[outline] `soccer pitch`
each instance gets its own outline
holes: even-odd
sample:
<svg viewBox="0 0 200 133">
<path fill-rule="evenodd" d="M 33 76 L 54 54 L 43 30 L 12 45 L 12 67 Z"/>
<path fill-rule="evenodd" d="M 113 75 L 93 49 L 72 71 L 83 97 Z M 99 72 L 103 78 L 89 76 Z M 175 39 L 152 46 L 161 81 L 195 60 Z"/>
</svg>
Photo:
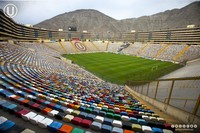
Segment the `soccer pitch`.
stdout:
<svg viewBox="0 0 200 133">
<path fill-rule="evenodd" d="M 62 55 L 66 58 L 71 60 L 88 71 L 101 78 L 106 81 L 122 85 L 126 83 L 127 80 L 154 80 L 177 69 L 181 67 L 180 65 L 174 64 L 170 62 L 159 61 L 155 60 L 145 59 L 140 57 L 136 57 L 128 55 L 123 55 L 111 53 L 84 53 L 82 54 L 70 54 Z"/>
</svg>

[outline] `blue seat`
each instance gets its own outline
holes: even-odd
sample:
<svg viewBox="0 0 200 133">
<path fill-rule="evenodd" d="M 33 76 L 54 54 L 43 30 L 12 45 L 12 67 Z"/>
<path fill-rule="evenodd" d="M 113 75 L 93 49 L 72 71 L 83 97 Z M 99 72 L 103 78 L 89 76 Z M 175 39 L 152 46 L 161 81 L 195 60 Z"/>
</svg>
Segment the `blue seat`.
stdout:
<svg viewBox="0 0 200 133">
<path fill-rule="evenodd" d="M 143 119 L 138 119 L 138 123 L 141 125 L 147 125 L 147 122 Z"/>
<path fill-rule="evenodd" d="M 60 111 L 61 105 L 57 104 L 52 108 L 59 111 Z"/>
<path fill-rule="evenodd" d="M 112 119 L 105 117 L 103 123 L 103 124 L 112 125 L 113 121 Z"/>
<path fill-rule="evenodd" d="M 82 111 L 83 111 L 87 108 L 84 106 L 80 106 L 79 110 Z"/>
<path fill-rule="evenodd" d="M 131 123 L 139 124 L 138 123 L 138 122 L 137 118 L 133 117 L 131 117 L 129 118 Z"/>
<path fill-rule="evenodd" d="M 95 119 L 96 115 L 92 114 L 88 114 L 86 118 L 87 119 L 93 121 Z"/>
<path fill-rule="evenodd" d="M 123 129 L 118 127 L 115 127 L 112 129 L 112 133 L 124 133 Z"/>
<path fill-rule="evenodd" d="M 111 133 L 112 131 L 112 126 L 104 124 L 103 124 L 101 128 L 101 132 L 104 133 Z"/>
<path fill-rule="evenodd" d="M 126 121 L 122 123 L 122 127 L 123 129 L 132 130 L 132 123 L 130 122 L 126 122 Z"/>
<path fill-rule="evenodd" d="M 6 102 L 5 100 L 0 100 L 0 108 L 2 108 L 2 104 Z"/>
<path fill-rule="evenodd" d="M 15 125 L 15 123 L 9 120 L 5 121 L 4 123 L 0 124 L 0 132 L 2 133 L 8 130 Z"/>
<path fill-rule="evenodd" d="M 97 115 L 98 115 L 100 111 L 98 109 L 94 109 L 92 112 L 92 114 Z"/>
<path fill-rule="evenodd" d="M 62 105 L 60 109 L 63 113 L 65 109 L 66 111 L 67 109 L 67 108 L 63 106 Z"/>
<path fill-rule="evenodd" d="M 20 126 L 16 124 L 14 126 L 10 128 L 6 131 L 4 132 L 7 133 L 20 133 L 26 129 L 22 126 Z"/>
<path fill-rule="evenodd" d="M 16 107 L 18 106 L 15 104 L 11 104 L 5 108 L 9 110 L 9 111 L 15 108 Z"/>
<path fill-rule="evenodd" d="M 106 112 L 104 111 L 99 111 L 99 115 L 104 117 L 106 114 Z"/>
<path fill-rule="evenodd" d="M 88 113 L 84 112 L 80 112 L 79 117 L 83 119 L 85 119 L 88 115 Z"/>
<path fill-rule="evenodd" d="M 152 128 L 153 133 L 163 133 L 163 130 L 161 128 L 153 127 Z"/>
<path fill-rule="evenodd" d="M 7 110 L 7 107 L 12 104 L 8 102 L 6 102 L 1 105 L 4 110 Z"/>
<path fill-rule="evenodd" d="M 154 111 L 150 110 L 146 111 L 149 113 L 154 113 Z"/>
<path fill-rule="evenodd" d="M 119 114 L 122 115 L 128 116 L 128 113 L 123 111 Z"/>
<path fill-rule="evenodd" d="M 54 121 L 49 125 L 47 126 L 49 130 L 53 132 L 57 132 L 58 130 L 62 125 L 62 123 L 55 121 Z"/>
</svg>

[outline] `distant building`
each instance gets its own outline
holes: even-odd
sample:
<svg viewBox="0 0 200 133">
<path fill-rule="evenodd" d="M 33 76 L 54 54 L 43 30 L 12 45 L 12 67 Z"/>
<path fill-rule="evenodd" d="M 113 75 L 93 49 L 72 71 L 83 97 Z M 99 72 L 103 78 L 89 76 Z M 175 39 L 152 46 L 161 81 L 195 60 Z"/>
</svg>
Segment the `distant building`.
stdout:
<svg viewBox="0 0 200 133">
<path fill-rule="evenodd" d="M 26 27 L 33 27 L 33 25 L 29 24 L 25 24 Z"/>
<path fill-rule="evenodd" d="M 68 29 L 70 31 L 77 31 L 77 27 L 73 26 L 69 26 Z"/>
<path fill-rule="evenodd" d="M 194 28 L 196 26 L 194 25 L 187 25 L 187 28 Z"/>
</svg>

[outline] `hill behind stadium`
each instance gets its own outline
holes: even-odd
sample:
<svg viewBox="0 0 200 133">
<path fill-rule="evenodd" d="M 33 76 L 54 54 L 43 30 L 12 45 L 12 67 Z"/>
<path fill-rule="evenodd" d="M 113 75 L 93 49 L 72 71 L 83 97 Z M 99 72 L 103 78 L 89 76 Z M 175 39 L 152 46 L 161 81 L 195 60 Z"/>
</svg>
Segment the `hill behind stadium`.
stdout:
<svg viewBox="0 0 200 133">
<path fill-rule="evenodd" d="M 42 28 L 58 30 L 59 29 L 68 30 L 68 26 L 76 26 L 78 31 L 83 32 L 81 31 L 86 30 L 89 32 L 95 33 L 99 33 L 100 37 L 104 35 L 109 31 L 111 35 L 115 35 L 116 36 L 118 32 L 129 32 L 132 30 L 142 31 L 157 30 L 171 28 L 176 28 L 176 27 L 180 28 L 185 27 L 192 24 L 196 25 L 200 25 L 200 16 L 199 18 L 200 10 L 200 2 L 198 1 L 193 3 L 192 3 L 180 9 L 166 10 L 168 11 L 158 13 L 150 16 L 143 16 L 138 18 L 134 18 L 121 20 L 117 20 L 100 12 L 96 10 L 86 9 L 82 10 L 78 10 L 58 15 L 52 18 L 39 23 L 40 24 L 34 25 L 37 27 L 42 27 Z"/>
</svg>

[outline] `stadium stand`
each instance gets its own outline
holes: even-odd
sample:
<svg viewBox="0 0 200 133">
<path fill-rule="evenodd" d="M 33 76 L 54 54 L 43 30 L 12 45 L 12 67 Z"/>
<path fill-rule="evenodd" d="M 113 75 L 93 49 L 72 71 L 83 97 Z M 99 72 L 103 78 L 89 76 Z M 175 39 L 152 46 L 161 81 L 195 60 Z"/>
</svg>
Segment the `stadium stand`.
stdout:
<svg viewBox="0 0 200 133">
<path fill-rule="evenodd" d="M 12 130 L 20 133 L 33 132 L 69 132 L 73 133 L 92 132 L 122 132 L 126 133 L 139 132 L 174 132 L 175 128 L 163 118 L 143 104 L 123 87 L 103 81 L 85 70 L 74 64 L 67 63 L 61 60 L 61 54 L 72 53 L 101 51 L 116 52 L 121 46 L 123 42 L 111 42 L 107 41 L 103 42 L 98 41 L 90 42 L 85 42 L 77 41 L 83 45 L 75 45 L 76 41 L 71 41 L 71 38 L 76 38 L 80 36 L 80 33 L 67 33 L 69 36 L 66 37 L 66 33 L 57 31 L 34 28 L 29 28 L 19 24 L 8 18 L 0 10 L 0 40 L 18 40 L 13 43 L 4 42 L 0 42 L 0 107 L 1 115 L 5 115 L 0 118 L 0 132 L 12 132 Z M 122 50 L 121 53 L 137 56 L 141 56 L 147 58 L 154 58 L 162 60 L 183 62 L 192 60 L 200 57 L 199 49 L 199 45 L 194 45 L 200 43 L 197 32 L 200 30 L 198 27 L 190 29 L 176 29 L 160 31 L 144 32 L 137 32 L 128 35 L 136 42 L 131 44 L 129 47 Z M 158 92 L 157 98 L 161 101 L 170 101 L 167 99 L 163 99 L 163 93 L 159 93 L 156 86 L 159 86 L 158 81 L 151 82 L 152 86 L 146 85 L 142 86 L 142 89 L 137 89 L 142 93 L 148 90 L 145 87 L 151 88 L 151 92 L 148 92 L 150 97 L 156 98 L 154 94 Z M 187 86 L 192 82 L 182 82 L 174 84 L 175 88 L 178 94 L 180 88 L 179 84 Z M 48 43 L 35 43 L 35 41 L 46 39 L 53 42 Z M 190 37 L 186 37 L 183 39 L 180 33 L 186 32 L 190 33 Z M 170 85 L 160 83 L 167 92 Z M 198 87 L 193 87 L 198 90 L 199 82 L 193 82 Z M 195 106 L 193 102 L 188 108 Z M 62 42 L 63 38 L 69 42 Z M 87 32 L 87 38 L 91 37 Z M 21 125 L 16 124 L 18 120 Z M 33 40 L 34 43 L 27 43 Z M 14 28 L 9 28 L 11 24 Z M 24 123 L 27 127 L 22 127 Z M 147 37 L 151 34 L 152 38 Z M 179 34 L 179 38 L 175 37 Z M 95 40 L 93 37 L 91 40 Z M 196 93 L 195 97 L 198 97 Z M 171 104 L 177 104 L 172 102 Z"/>
<path fill-rule="evenodd" d="M 131 118 L 136 118 L 135 120 L 142 125 L 147 125 L 152 131 L 154 126 L 161 130 L 166 128 L 164 123 L 155 118 L 159 124 L 158 126 L 154 123 L 153 128 L 150 123 L 154 121 L 142 119 L 142 114 L 149 113 L 150 117 L 154 112 L 142 105 L 121 87 L 99 80 L 87 72 L 82 72 L 86 77 L 78 77 L 79 72 L 84 71 L 77 68 L 75 70 L 73 65 L 63 63 L 62 65 L 56 65 L 62 62 L 53 56 L 59 56 L 59 54 L 52 53 L 52 50 L 44 45 L 36 44 L 27 44 L 25 48 L 23 43 L 18 45 L 6 43 L 1 43 L 1 85 L 0 96 L 6 100 L 1 100 L 0 107 L 5 111 L 13 112 L 13 114 L 40 127 L 45 128 L 52 132 L 63 131 L 67 130 L 74 131 L 78 130 L 82 131 L 84 129 L 78 127 L 88 128 L 91 130 L 98 131 L 96 130 L 114 132 L 118 131 L 123 132 L 124 130 L 142 130 L 141 126 L 139 129 L 131 122 Z M 65 121 L 71 121 L 72 125 L 63 124 Z M 112 98 L 112 93 L 115 93 L 116 97 Z M 107 88 L 105 92 L 102 88 Z M 22 109 L 23 105 L 26 109 Z M 44 55 L 43 50 L 46 51 Z M 30 50 L 31 47 L 34 50 Z M 87 80 L 83 79 L 87 77 Z M 55 80 L 59 78 L 59 81 Z M 12 103 L 7 101 L 12 101 Z"/>
</svg>

